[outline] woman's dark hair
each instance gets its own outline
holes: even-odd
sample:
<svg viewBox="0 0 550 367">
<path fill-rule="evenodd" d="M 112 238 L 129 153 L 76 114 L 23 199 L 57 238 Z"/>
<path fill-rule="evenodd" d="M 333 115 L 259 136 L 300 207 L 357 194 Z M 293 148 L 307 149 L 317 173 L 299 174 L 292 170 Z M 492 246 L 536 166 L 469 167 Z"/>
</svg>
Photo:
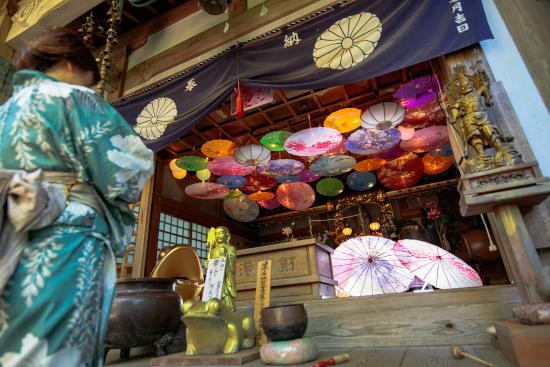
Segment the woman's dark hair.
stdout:
<svg viewBox="0 0 550 367">
<path fill-rule="evenodd" d="M 20 56 L 16 66 L 18 70 L 23 69 L 30 69 L 44 72 L 60 62 L 65 61 L 69 62 L 83 71 L 92 71 L 95 83 L 99 82 L 100 76 L 97 63 L 92 53 L 84 44 L 79 35 L 67 28 L 54 28 L 43 33 L 21 50 Z"/>
</svg>

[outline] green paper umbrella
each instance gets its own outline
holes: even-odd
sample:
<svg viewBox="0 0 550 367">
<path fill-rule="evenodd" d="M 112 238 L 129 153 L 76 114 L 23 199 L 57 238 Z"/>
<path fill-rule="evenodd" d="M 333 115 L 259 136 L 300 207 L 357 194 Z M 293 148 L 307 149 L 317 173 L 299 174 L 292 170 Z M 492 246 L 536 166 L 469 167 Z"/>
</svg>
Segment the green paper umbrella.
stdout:
<svg viewBox="0 0 550 367">
<path fill-rule="evenodd" d="M 317 182 L 316 187 L 317 192 L 325 196 L 335 196 L 343 192 L 344 184 L 339 179 L 335 178 L 324 178 Z"/>
<path fill-rule="evenodd" d="M 211 176 L 211 172 L 207 168 L 202 170 L 197 171 L 196 176 L 199 180 L 203 181 L 207 181 Z"/>
<path fill-rule="evenodd" d="M 223 199 L 234 199 L 239 197 L 243 195 L 243 192 L 238 189 L 231 189 L 229 194 Z"/>
<path fill-rule="evenodd" d="M 271 151 L 285 151 L 284 144 L 287 139 L 293 133 L 286 131 L 273 131 L 263 136 L 260 140 L 260 144 L 267 148 Z"/>
<path fill-rule="evenodd" d="M 198 171 L 206 169 L 208 166 L 208 161 L 202 157 L 196 156 L 184 156 L 176 159 L 176 164 L 179 168 L 184 169 L 190 171 Z"/>
</svg>

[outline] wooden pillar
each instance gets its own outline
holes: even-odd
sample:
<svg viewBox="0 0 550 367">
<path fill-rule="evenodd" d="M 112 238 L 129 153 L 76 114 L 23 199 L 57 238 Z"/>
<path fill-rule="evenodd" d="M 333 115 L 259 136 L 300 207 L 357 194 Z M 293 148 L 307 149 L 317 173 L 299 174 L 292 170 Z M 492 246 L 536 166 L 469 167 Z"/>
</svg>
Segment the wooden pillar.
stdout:
<svg viewBox="0 0 550 367">
<path fill-rule="evenodd" d="M 145 271 L 145 263 L 148 243 L 151 218 L 151 214 L 155 175 L 153 175 L 146 183 L 143 189 L 140 202 L 140 208 L 137 225 L 135 249 L 134 254 L 132 272 L 132 277 L 144 277 Z"/>
</svg>

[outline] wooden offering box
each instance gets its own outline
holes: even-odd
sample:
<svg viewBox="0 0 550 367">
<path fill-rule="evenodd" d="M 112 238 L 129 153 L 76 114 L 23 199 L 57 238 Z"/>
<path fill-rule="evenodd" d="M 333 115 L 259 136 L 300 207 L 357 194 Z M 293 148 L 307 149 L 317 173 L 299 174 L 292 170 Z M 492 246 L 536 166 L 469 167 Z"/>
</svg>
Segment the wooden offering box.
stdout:
<svg viewBox="0 0 550 367">
<path fill-rule="evenodd" d="M 254 303 L 257 267 L 258 261 L 271 259 L 272 263 L 271 286 L 271 305 L 300 301 L 335 297 L 335 290 L 334 285 L 338 284 L 333 278 L 331 255 L 334 250 L 323 244 L 316 243 L 314 238 L 302 240 L 287 242 L 247 249 L 237 251 L 236 282 L 238 294 L 237 303 L 242 305 Z"/>
</svg>

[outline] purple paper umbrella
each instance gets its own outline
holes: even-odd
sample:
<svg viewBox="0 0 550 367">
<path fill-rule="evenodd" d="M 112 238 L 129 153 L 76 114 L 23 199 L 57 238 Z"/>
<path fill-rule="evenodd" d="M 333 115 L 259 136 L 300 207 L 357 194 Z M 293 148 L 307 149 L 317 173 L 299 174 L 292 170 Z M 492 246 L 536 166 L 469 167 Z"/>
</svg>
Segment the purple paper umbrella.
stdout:
<svg viewBox="0 0 550 367">
<path fill-rule="evenodd" d="M 405 84 L 394 93 L 393 98 L 406 108 L 415 108 L 423 105 L 435 99 L 437 95 L 437 86 L 438 82 L 436 78 L 432 76 L 425 76 L 412 80 Z"/>
<path fill-rule="evenodd" d="M 278 181 L 276 182 L 282 183 L 301 182 L 301 180 L 299 176 L 297 175 L 294 175 L 290 176 L 271 176 L 273 177 Z"/>
<path fill-rule="evenodd" d="M 399 143 L 401 135 L 398 129 L 394 128 L 381 131 L 375 131 L 363 129 L 358 130 L 349 137 L 346 142 L 346 147 L 350 152 L 361 155 L 374 154 L 390 149 Z"/>
<path fill-rule="evenodd" d="M 403 141 L 400 145 L 403 150 L 416 153 L 421 153 L 426 152 L 447 146 L 450 143 L 447 126 L 433 126 L 427 128 L 415 131 L 413 138 L 407 141 Z"/>
<path fill-rule="evenodd" d="M 275 176 L 287 176 L 296 175 L 304 169 L 304 165 L 302 162 L 292 159 L 278 159 L 276 160 L 272 160 L 267 163 L 257 167 L 257 172 L 260 174 Z"/>
<path fill-rule="evenodd" d="M 217 183 L 222 184 L 232 189 L 238 188 L 244 186 L 247 182 L 247 178 L 242 176 L 236 175 L 225 175 L 217 178 Z"/>
<path fill-rule="evenodd" d="M 268 200 L 260 201 L 258 203 L 262 208 L 270 210 L 278 208 L 281 205 L 277 198 L 276 194 L 272 199 Z"/>
<path fill-rule="evenodd" d="M 321 176 L 318 175 L 308 170 L 304 170 L 297 175 L 300 177 L 300 182 L 314 182 L 320 179 Z"/>
</svg>

